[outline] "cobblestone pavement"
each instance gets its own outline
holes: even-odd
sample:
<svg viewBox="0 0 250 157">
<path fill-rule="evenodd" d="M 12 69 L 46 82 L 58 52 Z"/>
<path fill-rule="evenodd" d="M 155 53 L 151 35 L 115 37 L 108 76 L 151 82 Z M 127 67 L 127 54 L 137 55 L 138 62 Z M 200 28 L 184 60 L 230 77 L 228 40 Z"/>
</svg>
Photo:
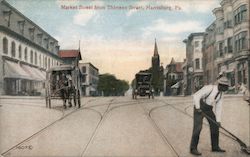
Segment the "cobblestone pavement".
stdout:
<svg viewBox="0 0 250 157">
<path fill-rule="evenodd" d="M 2 97 L 0 101 L 0 153 L 4 156 L 61 156 L 108 156 L 133 157 L 137 156 L 144 157 L 160 157 L 158 156 L 173 157 L 178 156 L 185 157 L 192 156 L 189 152 L 189 147 L 193 124 L 192 111 L 193 113 L 192 97 L 157 97 L 153 99 L 140 98 L 132 101 L 131 97 L 87 97 L 82 98 L 82 107 L 79 109 L 75 107 L 63 109 L 61 100 L 54 100 L 52 103 L 52 109 L 45 108 L 45 99 L 37 97 Z M 222 121 L 222 125 L 240 138 L 248 145 L 250 145 L 249 116 L 249 105 L 237 96 L 226 96 L 223 106 Z M 199 148 L 204 157 L 219 157 L 223 156 L 230 157 L 243 157 L 248 156 L 241 152 L 239 144 L 231 139 L 221 129 L 220 140 L 220 146 L 228 151 L 225 153 L 211 153 L 209 128 L 205 119 L 204 124 L 200 139 Z"/>
</svg>

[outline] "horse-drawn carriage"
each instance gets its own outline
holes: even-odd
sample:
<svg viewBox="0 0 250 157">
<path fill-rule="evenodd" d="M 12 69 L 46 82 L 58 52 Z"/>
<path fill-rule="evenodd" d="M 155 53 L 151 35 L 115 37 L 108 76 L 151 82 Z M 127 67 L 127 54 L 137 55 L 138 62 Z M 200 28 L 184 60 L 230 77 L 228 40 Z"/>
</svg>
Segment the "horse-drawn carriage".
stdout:
<svg viewBox="0 0 250 157">
<path fill-rule="evenodd" d="M 66 103 L 68 100 L 69 107 L 72 107 L 72 103 L 71 101 L 73 98 L 74 106 L 78 105 L 79 109 L 81 107 L 80 92 L 80 71 L 78 67 L 77 66 L 69 65 L 59 65 L 61 66 L 54 67 L 48 70 L 46 74 L 46 107 L 52 108 L 51 107 L 51 100 L 54 99 L 62 99 L 64 108 L 66 108 Z"/>
<path fill-rule="evenodd" d="M 144 72 L 140 72 L 135 75 L 135 81 L 134 81 L 132 97 L 133 99 L 137 99 L 138 94 L 140 96 L 148 96 L 148 98 L 152 97 L 153 100 L 154 96 L 154 92 L 151 84 L 152 75 L 153 74 Z"/>
</svg>

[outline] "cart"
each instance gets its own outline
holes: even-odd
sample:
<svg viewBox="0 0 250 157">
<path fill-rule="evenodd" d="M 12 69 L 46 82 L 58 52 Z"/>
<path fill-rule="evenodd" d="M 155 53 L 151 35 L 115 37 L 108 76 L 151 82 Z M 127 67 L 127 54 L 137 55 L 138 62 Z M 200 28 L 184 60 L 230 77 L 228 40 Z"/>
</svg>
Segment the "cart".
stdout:
<svg viewBox="0 0 250 157">
<path fill-rule="evenodd" d="M 50 69 L 46 72 L 46 81 L 45 85 L 46 93 L 45 91 L 46 103 L 46 107 L 52 108 L 51 107 L 51 100 L 54 99 L 62 99 L 64 104 L 63 104 L 66 109 L 66 102 L 68 99 L 69 107 L 73 106 L 71 104 L 71 100 L 73 100 L 74 106 L 78 106 L 79 109 L 81 107 L 80 92 L 80 71 L 78 67 L 77 66 L 69 65 L 59 65 L 61 66 L 54 67 Z"/>
</svg>

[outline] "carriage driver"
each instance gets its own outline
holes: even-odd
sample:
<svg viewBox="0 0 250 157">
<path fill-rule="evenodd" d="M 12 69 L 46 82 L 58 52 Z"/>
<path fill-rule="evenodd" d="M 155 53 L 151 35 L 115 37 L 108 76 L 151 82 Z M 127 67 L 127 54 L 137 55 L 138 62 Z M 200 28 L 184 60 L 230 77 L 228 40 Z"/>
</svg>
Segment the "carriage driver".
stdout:
<svg viewBox="0 0 250 157">
<path fill-rule="evenodd" d="M 202 113 L 203 113 L 210 117 L 220 125 L 221 119 L 221 114 L 223 98 L 223 92 L 227 91 L 229 86 L 229 82 L 227 78 L 223 76 L 218 79 L 218 84 L 216 85 L 207 85 L 198 91 L 193 95 L 194 103 L 194 115 L 193 130 L 191 143 L 190 148 L 190 153 L 196 155 L 201 155 L 201 154 L 197 149 L 200 133 L 202 129 L 202 125 L 204 116 Z M 211 120 L 207 119 L 209 123 L 210 129 L 211 138 L 212 152 L 225 152 L 225 150 L 221 149 L 219 146 L 219 126 L 213 123 Z M 215 115 L 213 111 L 213 110 L 213 106 L 215 106 Z"/>
</svg>

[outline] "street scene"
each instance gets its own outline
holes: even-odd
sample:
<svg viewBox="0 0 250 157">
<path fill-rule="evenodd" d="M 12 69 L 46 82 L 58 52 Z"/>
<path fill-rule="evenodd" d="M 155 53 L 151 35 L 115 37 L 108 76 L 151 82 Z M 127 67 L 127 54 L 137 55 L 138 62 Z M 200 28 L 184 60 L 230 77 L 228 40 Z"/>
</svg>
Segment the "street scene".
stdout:
<svg viewBox="0 0 250 157">
<path fill-rule="evenodd" d="M 39 98 L 28 99 L 22 98 L 9 99 L 7 96 L 6 98 L 1 99 L 1 120 L 3 115 L 5 120 L 1 122 L 1 143 L 0 148 L 3 156 L 170 156 L 184 156 L 182 157 L 190 156 L 189 151 L 189 146 L 191 138 L 193 121 L 193 107 L 191 97 L 182 98 L 174 97 L 159 97 L 151 100 L 143 98 L 137 100 L 133 100 L 129 97 L 83 98 L 82 108 L 79 109 L 75 107 L 65 110 L 61 106 L 59 101 L 54 102 L 53 110 L 46 108 L 44 100 Z M 222 124 L 249 145 L 249 106 L 238 96 L 226 96 L 225 101 L 222 119 Z M 226 150 L 225 156 L 233 157 L 238 156 L 248 156 L 241 151 L 239 144 L 228 137 L 228 134 L 220 130 L 220 146 Z M 204 123 L 200 141 L 199 148 L 204 155 L 202 156 L 213 157 L 222 156 L 222 154 L 211 152 L 209 127 L 207 121 L 204 120 Z"/>
<path fill-rule="evenodd" d="M 194 0 L 190 1 L 174 0 L 108 0 L 49 0 L 45 1 L 35 0 L 0 0 L 0 157 L 60 157 L 190 157 L 194 156 L 215 157 L 245 157 L 250 155 L 250 19 L 250 7 L 249 0 Z"/>
</svg>

